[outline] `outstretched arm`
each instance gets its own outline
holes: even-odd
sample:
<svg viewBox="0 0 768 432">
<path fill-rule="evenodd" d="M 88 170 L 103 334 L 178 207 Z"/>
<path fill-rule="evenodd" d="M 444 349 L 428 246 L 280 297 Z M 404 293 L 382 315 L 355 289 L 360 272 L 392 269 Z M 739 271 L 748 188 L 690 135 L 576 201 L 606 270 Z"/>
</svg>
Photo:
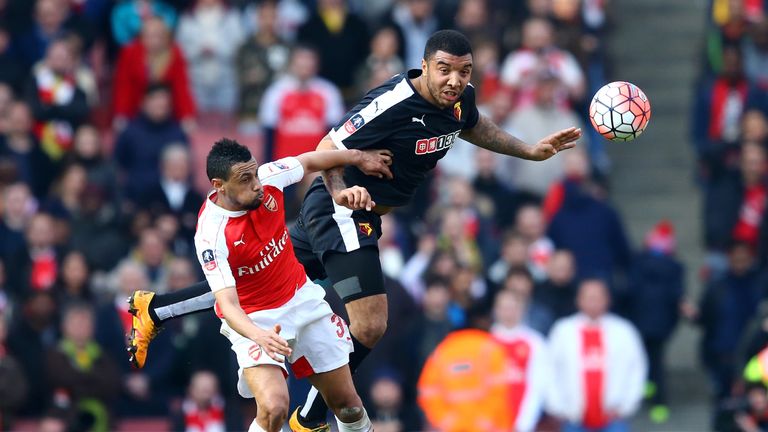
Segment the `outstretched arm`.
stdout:
<svg viewBox="0 0 768 432">
<path fill-rule="evenodd" d="M 581 137 L 581 129 L 574 128 L 565 129 L 545 137 L 533 146 L 529 145 L 501 129 L 486 116 L 480 115 L 478 122 L 472 129 L 463 130 L 460 135 L 461 138 L 475 145 L 498 153 L 517 157 L 522 159 L 538 161 L 545 160 L 553 156 L 558 152 L 575 146 L 575 141 Z"/>
<path fill-rule="evenodd" d="M 305 173 L 309 173 L 337 168 L 341 170 L 347 165 L 352 165 L 356 166 L 368 174 L 380 177 L 391 177 L 391 173 L 389 167 L 392 161 L 392 153 L 387 150 L 363 151 L 353 149 L 349 150 L 337 150 L 333 151 L 325 150 L 320 150 L 304 153 L 296 157 L 302 165 Z"/>
</svg>

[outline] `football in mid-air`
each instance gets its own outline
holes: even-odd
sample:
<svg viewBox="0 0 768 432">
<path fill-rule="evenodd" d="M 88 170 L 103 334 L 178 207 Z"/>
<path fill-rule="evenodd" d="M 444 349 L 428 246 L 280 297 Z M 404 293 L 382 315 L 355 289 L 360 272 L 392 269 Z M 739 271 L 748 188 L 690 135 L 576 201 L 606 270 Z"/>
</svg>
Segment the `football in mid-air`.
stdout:
<svg viewBox="0 0 768 432">
<path fill-rule="evenodd" d="M 590 120 L 594 128 L 605 138 L 614 141 L 631 141 L 641 134 L 646 128 L 649 122 L 651 114 L 650 102 L 642 90 L 632 83 L 621 81 L 617 81 L 606 84 L 596 92 L 590 104 L 589 111 Z"/>
</svg>

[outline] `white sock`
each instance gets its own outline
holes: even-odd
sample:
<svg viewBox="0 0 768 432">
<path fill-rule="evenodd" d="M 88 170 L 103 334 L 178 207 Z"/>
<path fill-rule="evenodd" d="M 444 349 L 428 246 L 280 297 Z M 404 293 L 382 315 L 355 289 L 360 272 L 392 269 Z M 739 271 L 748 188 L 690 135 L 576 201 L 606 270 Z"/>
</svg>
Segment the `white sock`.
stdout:
<svg viewBox="0 0 768 432">
<path fill-rule="evenodd" d="M 248 430 L 248 432 L 266 432 L 264 429 L 259 426 L 256 419 L 254 419 L 250 426 Z"/>
<path fill-rule="evenodd" d="M 340 420 L 336 417 L 339 432 L 368 432 L 372 430 L 372 425 L 370 420 L 364 408 L 362 418 L 355 422 L 351 423 L 345 423 Z"/>
</svg>

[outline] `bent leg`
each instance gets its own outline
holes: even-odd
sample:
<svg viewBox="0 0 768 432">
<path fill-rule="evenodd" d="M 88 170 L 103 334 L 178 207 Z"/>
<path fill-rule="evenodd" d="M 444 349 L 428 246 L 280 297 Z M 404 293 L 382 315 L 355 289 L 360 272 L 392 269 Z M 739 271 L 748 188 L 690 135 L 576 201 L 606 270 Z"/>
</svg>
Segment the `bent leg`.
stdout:
<svg viewBox="0 0 768 432">
<path fill-rule="evenodd" d="M 163 294 L 156 294 L 151 305 L 152 309 L 160 322 L 173 318 L 213 308 L 215 303 L 215 299 L 207 281 L 203 281 L 174 292 Z"/>
<path fill-rule="evenodd" d="M 346 365 L 331 371 L 315 374 L 309 377 L 310 382 L 320 392 L 328 406 L 333 412 L 337 420 L 337 424 L 340 432 L 354 432 L 371 430 L 371 423 L 353 384 L 349 367 Z"/>
<path fill-rule="evenodd" d="M 280 432 L 287 418 L 289 403 L 289 394 L 283 371 L 280 367 L 269 365 L 261 365 L 244 369 L 243 376 L 256 401 L 257 407 L 257 415 L 255 421 L 259 427 L 268 432 Z"/>
</svg>

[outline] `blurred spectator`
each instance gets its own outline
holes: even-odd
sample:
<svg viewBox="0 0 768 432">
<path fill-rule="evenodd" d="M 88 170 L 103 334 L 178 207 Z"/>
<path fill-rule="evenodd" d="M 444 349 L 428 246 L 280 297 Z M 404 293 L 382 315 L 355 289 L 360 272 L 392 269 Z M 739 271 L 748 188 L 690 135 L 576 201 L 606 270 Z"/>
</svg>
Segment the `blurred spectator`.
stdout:
<svg viewBox="0 0 768 432">
<path fill-rule="evenodd" d="M 508 361 L 504 347 L 485 331 L 470 329 L 455 332 L 448 336 L 434 351 L 426 363 L 418 381 L 419 405 L 425 413 L 429 426 L 428 430 L 434 429 L 447 432 L 456 432 L 474 430 L 491 431 L 501 431 L 512 430 L 512 414 L 509 409 L 509 386 L 505 379 L 508 366 Z"/>
<path fill-rule="evenodd" d="M 527 244 L 528 256 L 528 263 L 527 267 L 530 271 L 533 278 L 537 283 L 545 279 L 547 266 L 550 258 L 554 252 L 555 248 L 553 242 L 546 236 L 546 223 L 540 205 L 528 204 L 523 206 L 518 210 L 515 222 L 514 228 L 523 238 Z"/>
<path fill-rule="evenodd" d="M 472 181 L 472 186 L 478 196 L 490 199 L 493 204 L 493 215 L 496 227 L 500 230 L 508 228 L 513 222 L 521 206 L 534 198 L 523 192 L 514 190 L 499 177 L 498 159 L 497 154 L 485 149 L 478 148 L 475 155 L 477 174 Z"/>
<path fill-rule="evenodd" d="M 503 236 L 501 248 L 501 257 L 488 268 L 487 275 L 490 281 L 499 288 L 504 282 L 510 269 L 515 268 L 527 268 L 528 264 L 528 244 L 524 237 L 519 233 L 515 231 L 507 231 Z"/>
<path fill-rule="evenodd" d="M 550 70 L 545 70 L 538 72 L 530 72 L 537 76 L 526 78 L 534 81 L 533 100 L 530 104 L 523 105 L 511 115 L 509 127 L 516 132 L 516 136 L 525 142 L 534 143 L 542 137 L 563 129 L 582 126 L 579 117 L 568 107 L 557 103 L 558 94 L 564 85 L 556 75 Z M 564 162 L 563 157 L 556 157 L 540 162 L 536 162 L 513 158 L 504 158 L 508 172 L 514 172 L 513 184 L 517 187 L 543 196 L 554 182 L 562 177 L 564 170 L 563 166 Z M 585 140 L 581 139 L 575 143 L 582 146 Z"/>
<path fill-rule="evenodd" d="M 54 393 L 66 395 L 81 422 L 84 429 L 94 431 L 110 431 L 110 405 L 117 398 L 120 388 L 120 381 L 117 365 L 94 340 L 94 314 L 91 306 L 85 303 L 73 303 L 64 310 L 62 324 L 62 337 L 56 348 L 49 350 L 46 359 L 46 371 L 50 385 Z"/>
<path fill-rule="evenodd" d="M 65 306 L 71 303 L 89 303 L 95 301 L 90 286 L 91 271 L 83 254 L 78 251 L 74 250 L 67 253 L 62 260 L 61 267 L 61 271 L 54 289 L 56 297 L 57 303 L 60 307 Z"/>
<path fill-rule="evenodd" d="M 12 351 L 9 351 L 7 342 L 8 336 L 8 318 L 9 314 L 4 310 L 0 310 L 0 427 L 4 430 L 13 430 L 13 424 L 16 412 L 23 404 L 27 396 L 28 386 L 22 367 Z"/>
<path fill-rule="evenodd" d="M 154 216 L 169 212 L 176 217 L 180 225 L 179 235 L 191 240 L 194 235 L 199 210 L 204 198 L 193 189 L 191 181 L 191 155 L 188 147 L 178 144 L 173 144 L 163 149 L 160 162 L 161 166 L 159 182 L 149 189 L 139 205 L 150 210 Z"/>
<path fill-rule="evenodd" d="M 65 407 L 55 407 L 48 410 L 39 418 L 37 432 L 68 432 L 75 426 L 70 414 Z"/>
<path fill-rule="evenodd" d="M 739 48 L 735 46 L 728 46 L 723 53 L 723 69 L 714 79 L 704 81 L 698 86 L 691 125 L 691 131 L 694 148 L 700 160 L 705 163 L 709 160 L 716 161 L 727 147 L 736 143 L 739 137 L 741 116 L 755 97 L 757 90 L 747 79 L 744 75 L 742 54 Z M 708 168 L 705 164 L 703 174 L 706 179 Z"/>
<path fill-rule="evenodd" d="M 548 262 L 546 270 L 546 279 L 535 287 L 534 292 L 534 299 L 551 312 L 555 320 L 563 318 L 576 312 L 576 304 L 577 282 L 575 278 L 576 272 L 575 264 L 573 255 L 570 251 L 561 249 L 553 252 Z"/>
<path fill-rule="evenodd" d="M 317 49 L 319 66 L 319 75 L 330 81 L 340 89 L 346 101 L 352 101 L 356 95 L 354 87 L 355 73 L 364 61 L 368 52 L 370 34 L 367 27 L 360 17 L 348 8 L 345 0 L 318 0 L 316 10 L 310 16 L 306 23 L 300 27 L 298 34 L 298 42 L 311 45 Z"/>
<path fill-rule="evenodd" d="M 214 374 L 208 371 L 199 371 L 192 376 L 186 398 L 182 402 L 181 409 L 172 415 L 172 430 L 190 432 L 206 432 L 243 430 L 244 426 L 243 418 L 235 414 L 229 407 L 220 393 L 218 379 Z"/>
<path fill-rule="evenodd" d="M 173 8 L 162 1 L 156 0 L 121 0 L 114 8 L 111 13 L 112 35 L 115 41 L 121 46 L 126 45 L 134 41 L 141 31 L 145 23 L 152 17 L 160 17 L 168 28 L 174 28 L 177 13 Z"/>
<path fill-rule="evenodd" d="M 577 279 L 582 279 L 587 277 L 600 278 L 608 282 L 612 281 L 614 273 L 627 270 L 631 258 L 629 243 L 620 217 L 614 208 L 607 203 L 594 197 L 588 189 L 589 185 L 583 180 L 566 178 L 562 183 L 562 203 L 550 222 L 547 234 L 558 249 L 569 249 L 576 259 Z M 584 158 L 575 151 L 568 156 Z"/>
<path fill-rule="evenodd" d="M 12 161 L 16 168 L 19 180 L 29 185 L 37 199 L 44 198 L 56 173 L 56 165 L 42 149 L 38 140 L 33 133 L 33 119 L 29 106 L 23 102 L 13 102 L 8 109 L 5 132 L 0 138 L 0 157 Z"/>
<path fill-rule="evenodd" d="M 758 304 L 765 294 L 764 290 L 768 283 L 755 264 L 754 252 L 749 245 L 737 242 L 730 247 L 728 255 L 728 268 L 724 275 L 716 278 L 707 284 L 698 309 L 687 313 L 688 317 L 696 320 L 702 327 L 702 337 L 700 343 L 700 354 L 702 362 L 711 377 L 716 403 L 728 396 L 739 365 L 737 355 L 737 349 L 747 325 L 754 315 Z"/>
<path fill-rule="evenodd" d="M 744 242 L 764 253 L 768 244 L 768 168 L 765 148 L 758 144 L 748 143 L 742 146 L 739 172 L 724 175 L 707 188 L 704 203 L 705 242 L 708 249 L 713 252 L 721 251 L 733 240 Z M 717 267 L 713 269 L 714 273 L 718 271 Z"/>
<path fill-rule="evenodd" d="M 424 234 L 419 239 L 417 249 L 413 255 L 407 260 L 403 269 L 399 277 L 399 281 L 417 303 L 421 303 L 422 298 L 426 287 L 425 282 L 426 272 L 433 270 L 440 265 L 441 260 L 446 263 L 443 267 L 447 267 L 447 271 L 439 272 L 438 276 L 449 277 L 451 273 L 457 267 L 456 259 L 450 253 L 444 252 L 440 252 L 436 253 L 436 241 L 433 235 L 429 234 Z"/>
<path fill-rule="evenodd" d="M 768 21 L 764 15 L 760 20 L 752 25 L 749 30 L 749 37 L 745 39 L 743 44 L 744 62 L 744 67 L 745 73 L 749 81 L 764 89 L 768 87 Z"/>
<path fill-rule="evenodd" d="M 545 342 L 540 333 L 523 324 L 527 300 L 520 293 L 510 290 L 503 290 L 496 295 L 493 310 L 494 322 L 490 330 L 493 337 L 505 347 L 510 369 L 507 375 L 507 383 L 509 387 L 509 403 L 508 407 L 511 412 L 515 431 L 526 432 L 535 430 L 543 409 L 547 388 L 555 383 L 550 383 L 551 368 Z"/>
<path fill-rule="evenodd" d="M 375 379 L 370 391 L 371 406 L 367 409 L 371 418 L 372 424 L 376 431 L 383 432 L 406 432 L 402 420 L 401 420 L 403 408 L 403 394 L 402 383 L 395 371 L 387 370 L 382 370 Z"/>
<path fill-rule="evenodd" d="M 511 109 L 512 99 L 511 94 L 505 92 L 501 85 L 499 73 L 500 68 L 499 51 L 499 45 L 494 39 L 482 39 L 473 42 L 473 61 L 472 82 L 476 89 L 477 105 L 486 105 L 498 94 L 503 94 L 504 98 L 508 103 L 507 113 Z M 495 122 L 497 124 L 503 126 L 505 121 Z M 472 0 L 476 3 L 483 0 Z"/>
<path fill-rule="evenodd" d="M 235 67 L 235 55 L 244 38 L 244 32 L 241 26 L 241 19 L 238 12 L 229 6 L 222 0 L 196 0 L 194 6 L 181 17 L 176 37 L 177 42 L 184 53 L 189 67 L 189 77 L 197 108 L 202 112 L 233 113 L 237 103 L 237 77 Z"/>
<path fill-rule="evenodd" d="M 55 345 L 58 338 L 55 319 L 56 311 L 56 305 L 50 292 L 34 291 L 19 302 L 18 313 L 15 313 L 8 334 L 8 349 L 18 360 L 23 370 L 25 378 L 28 384 L 29 392 L 25 403 L 19 412 L 20 415 L 33 416 L 40 415 L 51 403 L 52 397 L 45 373 L 45 354 L 47 350 Z"/>
<path fill-rule="evenodd" d="M 65 35 L 67 28 L 66 22 L 71 9 L 69 0 L 39 0 L 35 2 L 32 26 L 26 28 L 14 41 L 15 51 L 24 64 L 25 68 L 29 68 L 44 56 L 51 42 Z"/>
<path fill-rule="evenodd" d="M 108 201 L 117 199 L 117 176 L 115 170 L 114 161 L 105 157 L 103 146 L 98 130 L 93 126 L 88 123 L 79 127 L 75 133 L 73 146 L 73 150 L 69 155 L 69 162 L 78 164 L 84 167 L 87 173 L 88 184 L 100 188 L 105 195 Z"/>
<path fill-rule="evenodd" d="M 260 13 L 259 8 L 263 3 L 268 2 L 275 3 L 276 9 L 276 15 L 273 22 L 274 29 L 279 38 L 288 43 L 292 43 L 296 40 L 297 33 L 302 24 L 308 19 L 309 12 L 306 3 L 300 0 L 266 0 L 262 2 L 253 2 L 247 1 L 248 5 L 244 9 L 243 14 L 246 33 L 250 35 L 262 31 L 262 22 L 254 17 Z"/>
<path fill-rule="evenodd" d="M 31 217 L 25 231 L 25 243 L 24 248 L 18 251 L 12 256 L 8 258 L 8 267 L 15 270 L 8 274 L 9 287 L 19 296 L 25 296 L 34 291 L 51 291 L 60 271 L 59 264 L 61 253 L 56 244 L 57 239 L 55 233 L 55 219 L 48 213 L 37 213 Z"/>
<path fill-rule="evenodd" d="M 239 112 L 241 119 L 241 127 L 249 132 L 255 128 L 263 94 L 274 79 L 275 75 L 285 70 L 289 57 L 289 49 L 286 43 L 277 32 L 277 19 L 280 2 L 273 0 L 266 0 L 256 4 L 252 19 L 257 22 L 257 29 L 239 48 L 236 58 L 236 65 L 239 82 Z"/>
<path fill-rule="evenodd" d="M 70 221 L 76 216 L 81 213 L 81 205 L 87 184 L 87 172 L 83 166 L 76 164 L 71 164 L 64 168 L 61 174 L 51 189 L 48 200 L 43 204 L 43 209 L 58 218 Z"/>
<path fill-rule="evenodd" d="M 6 263 L 12 257 L 21 252 L 25 246 L 24 232 L 31 216 L 36 212 L 36 203 L 33 198 L 27 185 L 23 183 L 15 183 L 5 188 L 3 192 L 3 216 L 0 222 L 0 250 L 2 250 L 2 258 Z"/>
<path fill-rule="evenodd" d="M 487 0 L 459 0 L 458 7 L 455 18 L 455 23 L 456 29 L 466 35 L 472 41 L 484 38 L 494 40 L 498 40 L 500 36 L 500 32 L 496 25 L 496 21 L 491 17 L 492 13 L 489 9 Z"/>
<path fill-rule="evenodd" d="M 680 307 L 685 290 L 684 279 L 685 268 L 675 256 L 676 244 L 674 228 L 669 221 L 662 221 L 647 233 L 643 250 L 633 260 L 629 275 L 627 304 L 628 316 L 640 333 L 649 361 L 649 383 L 647 395 L 653 405 L 650 412 L 651 419 L 658 423 L 665 422 L 668 417 L 665 355 L 666 345 L 675 330 L 680 313 Z"/>
<path fill-rule="evenodd" d="M 520 296 L 525 305 L 525 314 L 522 318 L 522 322 L 528 327 L 536 331 L 541 334 L 548 334 L 555 320 L 553 312 L 537 300 L 534 294 L 534 290 L 535 286 L 532 278 L 530 272 L 523 268 L 516 267 L 509 270 L 502 286 L 502 291 L 510 291 Z"/>
<path fill-rule="evenodd" d="M 399 40 L 401 44 L 399 52 L 404 61 L 406 69 L 421 68 L 424 47 L 431 34 L 443 27 L 435 14 L 435 0 L 404 0 L 395 4 L 390 17 L 393 23 L 397 25 L 400 34 Z"/>
<path fill-rule="evenodd" d="M 296 46 L 291 54 L 288 74 L 278 79 L 267 88 L 262 101 L 260 113 L 261 124 L 265 129 L 265 160 L 275 160 L 288 156 L 294 156 L 315 149 L 330 127 L 339 121 L 343 115 L 344 107 L 339 91 L 331 82 L 317 76 L 319 61 L 318 53 L 306 46 Z"/>
<path fill-rule="evenodd" d="M 755 383 L 748 386 L 746 390 L 744 405 L 739 409 L 734 417 L 734 420 L 740 431 L 751 432 L 759 432 L 764 430 L 768 430 L 768 391 L 763 383 Z"/>
<path fill-rule="evenodd" d="M 122 183 L 123 195 L 134 203 L 142 201 L 150 189 L 160 181 L 160 166 L 161 154 L 166 147 L 175 143 L 187 143 L 187 136 L 182 129 L 179 123 L 171 117 L 171 92 L 168 86 L 161 84 L 153 84 L 146 89 L 141 112 L 116 138 L 114 157 L 123 174 Z"/>
<path fill-rule="evenodd" d="M 142 230 L 139 236 L 138 243 L 134 249 L 124 261 L 138 264 L 143 270 L 149 281 L 150 285 L 152 291 L 161 292 L 165 292 L 167 288 L 166 283 L 168 268 L 171 259 L 168 249 L 168 245 L 156 228 L 149 227 Z"/>
<path fill-rule="evenodd" d="M 27 76 L 24 65 L 19 62 L 18 57 L 13 47 L 13 39 L 8 24 L 0 22 L 0 82 L 6 84 L 11 87 L 15 93 L 20 93 L 25 80 Z"/>
<path fill-rule="evenodd" d="M 398 227 L 396 218 L 389 214 L 381 215 L 381 230 L 382 234 L 378 242 L 380 258 L 382 265 L 382 270 L 384 274 L 393 279 L 397 278 L 401 273 L 405 263 L 402 248 L 396 243 L 396 239 L 398 232 Z"/>
<path fill-rule="evenodd" d="M 547 403 L 548 411 L 565 422 L 563 431 L 629 431 L 628 419 L 640 408 L 647 372 L 647 363 L 640 336 L 629 321 L 609 313 L 610 294 L 606 285 L 601 280 L 587 279 L 580 284 L 578 296 L 578 313 L 557 321 L 550 335 L 549 345 L 553 368 L 552 381 L 559 384 L 549 388 Z"/>
<path fill-rule="evenodd" d="M 523 26 L 522 47 L 508 55 L 502 66 L 501 73 L 502 82 L 517 92 L 515 108 L 520 109 L 535 103 L 538 80 L 542 73 L 549 73 L 563 85 L 551 97 L 555 106 L 560 107 L 569 107 L 569 100 L 580 100 L 585 90 L 585 83 L 583 73 L 573 55 L 554 45 L 554 30 L 549 22 L 541 18 L 531 18 L 525 22 Z"/>
<path fill-rule="evenodd" d="M 126 336 L 131 330 L 131 317 L 126 300 L 135 290 L 150 290 L 149 281 L 144 270 L 139 264 L 130 261 L 120 264 L 117 270 L 117 293 L 111 300 L 100 308 L 97 317 L 96 341 L 103 347 L 106 354 L 113 358 L 123 360 L 118 362 L 122 380 L 122 394 L 116 408 L 120 416 L 138 417 L 149 416 L 164 416 L 168 414 L 167 398 L 171 387 L 168 383 L 175 360 L 174 350 L 168 333 L 160 331 L 153 341 L 152 349 L 149 353 L 146 367 L 140 370 L 132 369 L 126 358 Z"/>
<path fill-rule="evenodd" d="M 439 234 L 437 238 L 437 245 L 439 249 L 449 252 L 454 255 L 460 265 L 467 267 L 476 271 L 482 269 L 482 257 L 475 236 L 475 231 L 477 226 L 473 224 L 472 215 L 468 214 L 457 208 L 448 208 L 440 213 L 438 222 L 440 227 Z"/>
<path fill-rule="evenodd" d="M 407 342 L 405 346 L 409 347 L 409 356 L 412 360 L 411 366 L 419 371 L 429 355 L 442 340 L 456 327 L 450 316 L 451 300 L 450 281 L 439 277 L 433 277 L 425 281 L 425 289 L 421 303 L 422 313 L 415 317 L 411 324 L 406 338 Z"/>
<path fill-rule="evenodd" d="M 169 90 L 171 98 L 171 112 L 175 119 L 181 121 L 188 130 L 194 125 L 195 105 L 188 77 L 187 66 L 180 48 L 174 43 L 169 29 L 161 19 L 150 17 L 143 24 L 140 38 L 122 48 L 115 66 L 114 85 L 114 104 L 115 118 L 114 124 L 118 130 L 122 129 L 130 118 L 138 114 L 144 97 L 155 84 L 164 83 Z"/>
<path fill-rule="evenodd" d="M 382 84 L 394 76 L 404 71 L 405 67 L 402 61 L 397 54 L 399 43 L 397 30 L 391 26 L 384 26 L 375 32 L 371 40 L 370 53 L 357 73 L 356 84 L 356 94 L 362 96 L 370 90 Z"/>
<path fill-rule="evenodd" d="M 83 57 L 84 45 L 84 41 L 78 34 L 72 33 L 68 33 L 64 38 L 70 48 L 71 55 L 73 60 L 72 74 L 77 87 L 81 89 L 85 94 L 89 108 L 97 108 L 99 103 L 99 92 L 97 78 L 95 73 Z M 96 62 L 96 60 L 88 60 L 91 62 Z M 39 67 L 40 63 L 38 63 L 35 68 Z M 96 64 L 96 68 L 102 67 Z"/>
</svg>

